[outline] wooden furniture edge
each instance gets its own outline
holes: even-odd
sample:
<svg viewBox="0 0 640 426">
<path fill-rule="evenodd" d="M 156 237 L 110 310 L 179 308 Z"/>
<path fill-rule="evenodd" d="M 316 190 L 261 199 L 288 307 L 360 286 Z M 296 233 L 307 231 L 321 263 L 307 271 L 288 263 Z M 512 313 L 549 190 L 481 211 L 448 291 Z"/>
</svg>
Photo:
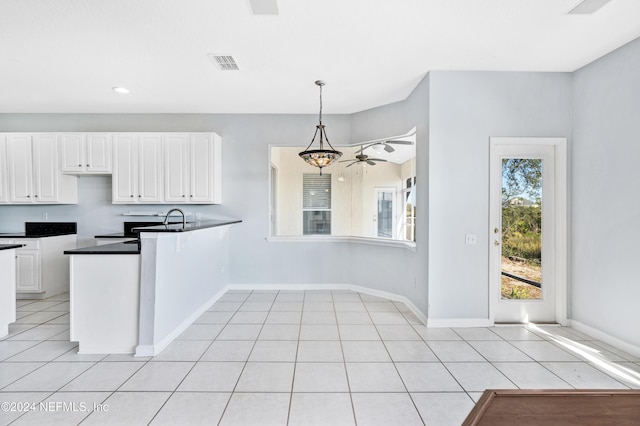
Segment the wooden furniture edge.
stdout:
<svg viewBox="0 0 640 426">
<path fill-rule="evenodd" d="M 604 396 L 627 395 L 640 395 L 640 390 L 630 389 L 618 389 L 614 390 L 600 389 L 590 389 L 586 390 L 580 389 L 567 390 L 547 389 L 499 389 L 495 390 L 491 389 L 486 389 L 461 426 L 473 426 L 477 425 L 488 408 L 496 397 L 517 397 L 556 396 L 563 396 L 567 397 L 576 396 Z"/>
</svg>

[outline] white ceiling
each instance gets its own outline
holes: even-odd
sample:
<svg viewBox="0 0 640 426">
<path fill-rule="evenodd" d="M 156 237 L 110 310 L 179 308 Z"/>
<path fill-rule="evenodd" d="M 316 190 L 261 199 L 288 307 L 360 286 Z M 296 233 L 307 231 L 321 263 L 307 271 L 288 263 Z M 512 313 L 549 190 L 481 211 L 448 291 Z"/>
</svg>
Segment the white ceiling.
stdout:
<svg viewBox="0 0 640 426">
<path fill-rule="evenodd" d="M 252 16 L 247 0 L 1 0 L 0 5 L 0 112 L 243 113 L 318 113 L 318 90 L 313 81 L 323 78 L 327 83 L 323 90 L 324 113 L 351 113 L 404 99 L 430 70 L 573 71 L 640 36 L 640 0 L 614 0 L 592 15 L 566 15 L 578 0 L 277 0 L 278 16 Z M 234 55 L 240 71 L 219 71 L 207 55 L 212 53 Z M 130 89 L 130 95 L 116 95 L 111 88 L 122 85 Z"/>
</svg>

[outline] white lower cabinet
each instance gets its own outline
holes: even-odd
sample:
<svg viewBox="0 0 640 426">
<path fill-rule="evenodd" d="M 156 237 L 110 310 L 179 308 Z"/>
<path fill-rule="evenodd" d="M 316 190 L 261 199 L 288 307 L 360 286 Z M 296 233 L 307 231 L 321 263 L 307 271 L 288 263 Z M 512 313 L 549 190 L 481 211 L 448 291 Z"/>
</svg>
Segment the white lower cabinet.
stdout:
<svg viewBox="0 0 640 426">
<path fill-rule="evenodd" d="M 16 249 L 16 288 L 17 298 L 43 298 L 69 291 L 69 264 L 63 253 L 64 251 L 76 248 L 76 234 L 37 238 L 26 238 L 0 239 L 0 244 L 22 244 L 23 247 Z"/>
<path fill-rule="evenodd" d="M 40 280 L 40 266 L 39 251 L 31 249 L 18 249 L 16 252 L 16 292 L 31 292 L 38 293 L 41 291 Z"/>
</svg>

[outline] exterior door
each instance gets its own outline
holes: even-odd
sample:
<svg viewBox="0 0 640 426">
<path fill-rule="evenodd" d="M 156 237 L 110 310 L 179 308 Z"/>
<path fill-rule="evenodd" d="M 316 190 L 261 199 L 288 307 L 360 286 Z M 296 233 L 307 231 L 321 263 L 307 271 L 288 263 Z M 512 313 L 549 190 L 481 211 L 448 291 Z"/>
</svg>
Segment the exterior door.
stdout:
<svg viewBox="0 0 640 426">
<path fill-rule="evenodd" d="M 491 315 L 496 323 L 554 322 L 564 320 L 564 289 L 565 281 L 560 271 L 564 270 L 564 257 L 559 255 L 563 248 L 562 235 L 566 225 L 561 219 L 564 206 L 564 185 L 558 185 L 557 174 L 563 175 L 564 167 L 558 167 L 556 156 L 557 145 L 554 138 L 491 138 L 490 193 L 490 301 Z"/>
<path fill-rule="evenodd" d="M 374 237 L 381 238 L 394 238 L 396 228 L 395 219 L 396 214 L 395 210 L 396 188 L 390 187 L 385 188 L 375 188 L 375 194 L 376 212 L 374 216 Z"/>
</svg>

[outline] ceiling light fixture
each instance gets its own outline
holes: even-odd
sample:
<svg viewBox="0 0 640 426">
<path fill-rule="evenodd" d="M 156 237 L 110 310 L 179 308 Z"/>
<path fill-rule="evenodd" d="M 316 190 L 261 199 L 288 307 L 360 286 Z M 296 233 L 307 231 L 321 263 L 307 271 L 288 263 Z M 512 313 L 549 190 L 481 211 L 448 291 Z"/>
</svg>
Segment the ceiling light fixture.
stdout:
<svg viewBox="0 0 640 426">
<path fill-rule="evenodd" d="M 325 84 L 323 80 L 318 80 L 314 83 L 320 87 L 320 102 L 319 123 L 316 128 L 313 138 L 311 142 L 304 151 L 300 152 L 299 155 L 305 162 L 320 169 L 320 175 L 322 175 L 322 168 L 331 165 L 342 156 L 342 152 L 336 151 L 330 143 L 325 131 L 325 127 L 322 123 L 322 88 Z M 315 150 L 309 150 L 315 141 L 316 137 L 320 132 L 319 145 L 319 149 Z M 324 141 L 325 139 L 331 149 L 324 149 Z"/>
<path fill-rule="evenodd" d="M 117 87 L 113 87 L 112 90 L 117 93 L 123 95 L 129 94 L 130 93 L 129 89 L 128 89 L 124 87 L 120 87 L 116 86 Z"/>
</svg>

